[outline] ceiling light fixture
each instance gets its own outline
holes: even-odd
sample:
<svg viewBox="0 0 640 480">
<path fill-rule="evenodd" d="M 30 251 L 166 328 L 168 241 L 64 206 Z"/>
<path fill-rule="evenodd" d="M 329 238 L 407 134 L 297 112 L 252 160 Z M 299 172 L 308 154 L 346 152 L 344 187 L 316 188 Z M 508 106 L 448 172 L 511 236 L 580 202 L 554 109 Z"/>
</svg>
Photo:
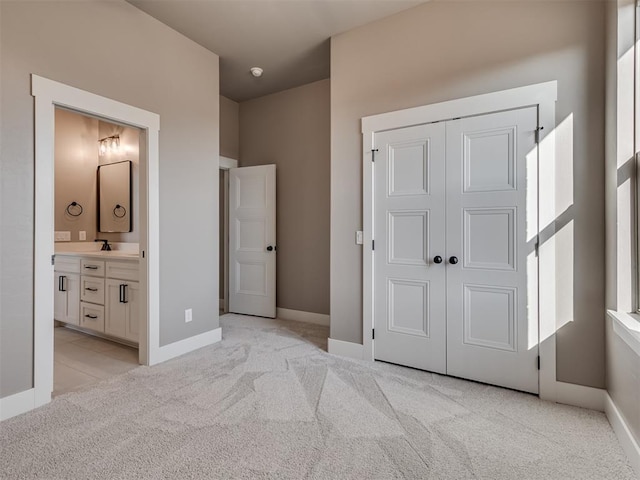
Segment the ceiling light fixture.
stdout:
<svg viewBox="0 0 640 480">
<path fill-rule="evenodd" d="M 255 77 L 257 78 L 262 76 L 263 72 L 263 69 L 259 67 L 251 67 L 250 70 L 251 74 Z"/>
</svg>

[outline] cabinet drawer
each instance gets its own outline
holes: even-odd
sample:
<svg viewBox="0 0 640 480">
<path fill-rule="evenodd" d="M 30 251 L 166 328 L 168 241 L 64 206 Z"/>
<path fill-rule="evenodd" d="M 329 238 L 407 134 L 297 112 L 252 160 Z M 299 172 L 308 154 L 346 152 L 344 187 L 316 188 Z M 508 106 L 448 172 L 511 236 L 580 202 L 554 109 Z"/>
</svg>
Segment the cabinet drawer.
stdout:
<svg viewBox="0 0 640 480">
<path fill-rule="evenodd" d="M 100 305 L 95 305 L 81 302 L 80 326 L 84 328 L 95 330 L 100 332 L 104 332 L 104 307 Z"/>
<path fill-rule="evenodd" d="M 114 262 L 110 261 L 106 263 L 106 277 L 111 278 L 134 281 L 139 281 L 139 263 L 135 261 Z"/>
<path fill-rule="evenodd" d="M 100 260 L 81 259 L 81 271 L 82 275 L 89 275 L 93 276 L 104 277 L 105 267 L 105 262 Z"/>
<path fill-rule="evenodd" d="M 80 259 L 78 258 L 56 255 L 54 263 L 55 263 L 54 270 L 58 272 L 80 273 Z"/>
<path fill-rule="evenodd" d="M 81 277 L 81 300 L 84 302 L 88 302 L 103 305 L 104 303 L 104 279 L 83 275 Z"/>
</svg>

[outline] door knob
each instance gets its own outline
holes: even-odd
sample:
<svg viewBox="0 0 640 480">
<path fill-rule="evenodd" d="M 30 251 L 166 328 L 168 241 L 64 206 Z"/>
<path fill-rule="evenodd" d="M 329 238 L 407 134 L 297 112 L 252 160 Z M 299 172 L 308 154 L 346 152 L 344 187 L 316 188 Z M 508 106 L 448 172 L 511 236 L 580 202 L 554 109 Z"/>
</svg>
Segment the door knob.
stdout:
<svg viewBox="0 0 640 480">
<path fill-rule="evenodd" d="M 434 259 L 433 258 L 434 263 L 438 264 L 442 263 L 443 260 L 441 256 L 435 256 Z"/>
<path fill-rule="evenodd" d="M 271 252 L 272 251 L 274 250 L 274 247 L 270 245 L 268 246 L 267 247 L 267 251 Z"/>
<path fill-rule="evenodd" d="M 458 263 L 458 258 L 454 256 L 451 256 L 449 259 L 449 263 L 454 265 Z"/>
</svg>

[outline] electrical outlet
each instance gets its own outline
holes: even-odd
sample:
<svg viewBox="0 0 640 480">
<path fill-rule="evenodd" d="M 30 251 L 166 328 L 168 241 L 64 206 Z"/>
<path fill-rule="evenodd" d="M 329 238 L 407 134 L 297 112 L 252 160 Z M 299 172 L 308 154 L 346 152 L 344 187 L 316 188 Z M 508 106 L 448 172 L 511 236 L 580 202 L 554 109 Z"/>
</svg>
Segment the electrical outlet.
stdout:
<svg viewBox="0 0 640 480">
<path fill-rule="evenodd" d="M 59 241 L 71 241 L 71 232 L 69 231 L 55 231 L 54 240 L 54 241 L 58 242 Z"/>
<path fill-rule="evenodd" d="M 188 323 L 192 321 L 192 310 L 191 308 L 185 310 L 185 323 Z"/>
<path fill-rule="evenodd" d="M 79 231 L 79 240 L 81 241 L 85 241 L 86 239 L 86 231 Z"/>
</svg>

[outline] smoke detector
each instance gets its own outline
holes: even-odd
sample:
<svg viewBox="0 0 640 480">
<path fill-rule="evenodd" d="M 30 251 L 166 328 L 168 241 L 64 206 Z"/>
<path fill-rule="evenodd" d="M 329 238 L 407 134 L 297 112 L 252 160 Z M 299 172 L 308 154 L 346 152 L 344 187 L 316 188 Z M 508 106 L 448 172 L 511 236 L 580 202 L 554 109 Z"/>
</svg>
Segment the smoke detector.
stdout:
<svg viewBox="0 0 640 480">
<path fill-rule="evenodd" d="M 263 72 L 263 69 L 259 67 L 253 67 L 249 69 L 251 70 L 250 71 L 253 76 L 257 78 L 262 76 Z"/>
</svg>

